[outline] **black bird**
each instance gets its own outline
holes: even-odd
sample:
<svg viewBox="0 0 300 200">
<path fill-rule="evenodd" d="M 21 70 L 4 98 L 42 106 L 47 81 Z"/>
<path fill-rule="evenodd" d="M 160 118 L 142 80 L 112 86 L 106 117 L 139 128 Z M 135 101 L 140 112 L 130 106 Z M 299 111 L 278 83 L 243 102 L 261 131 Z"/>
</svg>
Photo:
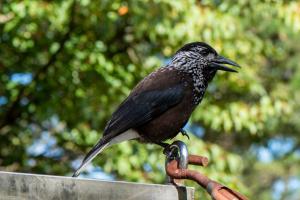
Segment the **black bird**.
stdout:
<svg viewBox="0 0 300 200">
<path fill-rule="evenodd" d="M 208 84 L 213 78 L 218 70 L 233 72 L 237 71 L 224 65 L 226 64 L 239 67 L 238 64 L 230 60 L 219 55 L 212 47 L 205 43 L 201 42 L 194 42 L 185 45 L 175 53 L 170 63 L 165 66 L 158 69 L 150 74 L 137 84 L 133 90 L 112 115 L 104 130 L 103 136 L 94 147 L 90 150 L 73 176 L 74 177 L 78 176 L 83 168 L 99 153 L 109 146 L 126 140 L 137 139 L 144 142 L 155 143 L 167 148 L 167 145 L 163 141 L 173 138 L 180 132 L 184 132 L 182 129 L 187 122 L 192 112 L 201 101 L 203 97 Z"/>
</svg>

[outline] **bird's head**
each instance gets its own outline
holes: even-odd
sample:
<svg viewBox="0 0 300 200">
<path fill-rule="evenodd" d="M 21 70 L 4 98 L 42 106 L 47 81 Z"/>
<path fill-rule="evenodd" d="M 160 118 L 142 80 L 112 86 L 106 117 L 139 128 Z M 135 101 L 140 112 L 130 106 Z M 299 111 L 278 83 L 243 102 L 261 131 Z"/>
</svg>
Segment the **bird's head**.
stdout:
<svg viewBox="0 0 300 200">
<path fill-rule="evenodd" d="M 219 70 L 231 72 L 237 72 L 236 70 L 225 65 L 230 65 L 236 67 L 241 67 L 237 63 L 218 54 L 215 49 L 214 49 L 209 45 L 203 42 L 194 42 L 192 43 L 188 43 L 178 50 L 173 58 L 172 63 L 183 70 L 185 70 L 190 73 L 199 73 L 204 76 L 205 76 L 206 80 L 210 81 L 214 77 L 215 73 Z"/>
</svg>

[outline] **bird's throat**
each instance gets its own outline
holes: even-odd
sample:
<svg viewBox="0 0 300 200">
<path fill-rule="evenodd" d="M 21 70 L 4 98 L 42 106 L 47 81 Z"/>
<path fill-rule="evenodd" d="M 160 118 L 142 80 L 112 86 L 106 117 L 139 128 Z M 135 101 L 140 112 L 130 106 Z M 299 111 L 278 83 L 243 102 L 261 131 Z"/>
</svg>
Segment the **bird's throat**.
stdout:
<svg viewBox="0 0 300 200">
<path fill-rule="evenodd" d="M 200 103 L 205 93 L 208 83 L 208 82 L 204 77 L 202 73 L 192 73 L 191 75 L 193 83 L 193 103 L 197 105 Z"/>
</svg>

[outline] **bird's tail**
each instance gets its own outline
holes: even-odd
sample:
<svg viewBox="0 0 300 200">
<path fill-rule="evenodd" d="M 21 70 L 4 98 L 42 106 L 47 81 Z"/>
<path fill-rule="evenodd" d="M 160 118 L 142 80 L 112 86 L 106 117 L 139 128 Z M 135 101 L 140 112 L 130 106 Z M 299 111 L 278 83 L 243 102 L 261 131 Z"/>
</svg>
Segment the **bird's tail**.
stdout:
<svg viewBox="0 0 300 200">
<path fill-rule="evenodd" d="M 109 142 L 105 143 L 101 142 L 104 140 L 100 140 L 88 153 L 83 160 L 81 164 L 77 170 L 76 170 L 72 176 L 72 177 L 76 177 L 79 176 L 79 175 L 86 165 L 90 163 L 94 158 L 106 148 L 111 144 Z"/>
<path fill-rule="evenodd" d="M 77 170 L 76 170 L 72 176 L 72 177 L 76 177 L 79 176 L 79 175 L 85 166 L 91 162 L 94 158 L 106 148 L 114 144 L 119 143 L 124 141 L 138 138 L 139 136 L 137 132 L 131 129 L 123 133 L 114 137 L 108 141 L 107 138 L 103 137 L 88 153 L 83 160 L 81 164 Z"/>
</svg>

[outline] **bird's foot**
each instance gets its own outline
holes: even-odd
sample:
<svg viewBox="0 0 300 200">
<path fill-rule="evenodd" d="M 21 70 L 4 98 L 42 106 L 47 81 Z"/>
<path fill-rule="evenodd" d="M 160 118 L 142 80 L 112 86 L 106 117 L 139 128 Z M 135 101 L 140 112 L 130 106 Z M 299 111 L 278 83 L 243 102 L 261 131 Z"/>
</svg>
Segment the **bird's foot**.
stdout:
<svg viewBox="0 0 300 200">
<path fill-rule="evenodd" d="M 166 156 L 170 156 L 172 154 L 172 150 L 170 148 L 170 144 L 162 142 L 157 142 L 155 143 L 164 148 L 163 152 Z"/>
<path fill-rule="evenodd" d="M 170 157 L 172 154 L 172 148 L 171 150 L 170 145 L 169 145 L 165 147 L 163 151 L 163 154 L 167 156 L 168 157 Z"/>
<path fill-rule="evenodd" d="M 167 146 L 165 146 L 163 151 L 164 155 L 165 155 L 169 158 L 175 158 L 177 154 L 177 152 L 173 147 L 172 149 L 170 144 L 167 144 Z"/>
<path fill-rule="evenodd" d="M 186 136 L 189 140 L 190 138 L 187 132 L 182 128 L 181 130 L 180 128 L 180 133 L 184 136 Z"/>
</svg>

